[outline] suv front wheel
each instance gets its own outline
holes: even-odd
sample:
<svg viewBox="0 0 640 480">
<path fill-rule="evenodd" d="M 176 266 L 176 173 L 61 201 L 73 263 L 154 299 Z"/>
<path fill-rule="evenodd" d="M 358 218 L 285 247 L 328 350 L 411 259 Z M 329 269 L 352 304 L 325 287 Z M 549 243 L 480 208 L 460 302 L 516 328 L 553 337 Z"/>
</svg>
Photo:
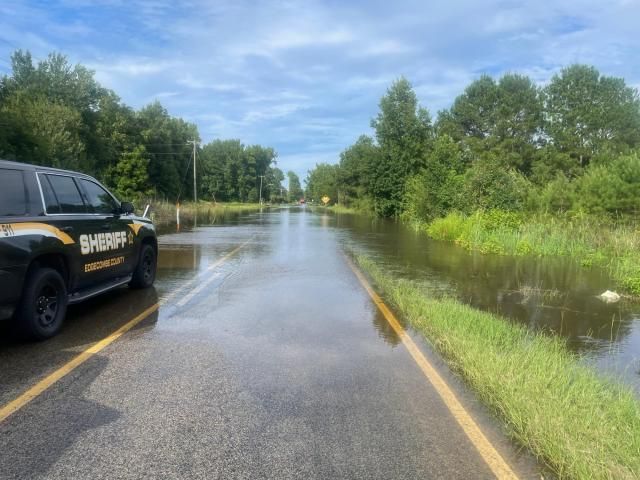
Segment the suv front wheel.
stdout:
<svg viewBox="0 0 640 480">
<path fill-rule="evenodd" d="M 50 268 L 38 268 L 30 273 L 25 282 L 25 286 L 19 307 L 16 314 L 19 327 L 27 337 L 38 340 L 42 340 L 52 337 L 60 330 L 66 314 L 67 306 L 67 291 L 65 282 L 59 272 Z"/>
</svg>

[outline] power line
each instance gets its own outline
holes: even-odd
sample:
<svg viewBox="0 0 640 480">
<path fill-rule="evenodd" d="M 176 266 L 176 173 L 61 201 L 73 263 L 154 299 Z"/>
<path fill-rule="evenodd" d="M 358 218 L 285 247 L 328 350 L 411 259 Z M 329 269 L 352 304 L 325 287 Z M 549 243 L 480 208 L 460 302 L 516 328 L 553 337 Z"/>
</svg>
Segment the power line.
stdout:
<svg viewBox="0 0 640 480">
<path fill-rule="evenodd" d="M 145 154 L 156 155 L 187 155 L 191 156 L 193 152 L 178 152 L 174 153 L 168 152 L 144 152 Z M 130 150 L 124 150 L 120 152 L 122 153 L 126 153 L 131 151 Z"/>
</svg>

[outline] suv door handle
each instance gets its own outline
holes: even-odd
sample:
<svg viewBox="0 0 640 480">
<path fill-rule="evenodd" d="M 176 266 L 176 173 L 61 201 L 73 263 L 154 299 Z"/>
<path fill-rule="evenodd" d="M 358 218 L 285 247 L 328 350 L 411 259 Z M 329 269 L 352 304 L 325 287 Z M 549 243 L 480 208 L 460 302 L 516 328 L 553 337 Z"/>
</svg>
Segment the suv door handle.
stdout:
<svg viewBox="0 0 640 480">
<path fill-rule="evenodd" d="M 66 227 L 61 227 L 60 230 L 61 231 L 68 234 L 72 233 L 74 230 L 74 228 L 70 226 L 64 226 Z"/>
<path fill-rule="evenodd" d="M 104 224 L 99 227 L 103 230 L 110 230 L 111 228 L 111 224 Z"/>
</svg>

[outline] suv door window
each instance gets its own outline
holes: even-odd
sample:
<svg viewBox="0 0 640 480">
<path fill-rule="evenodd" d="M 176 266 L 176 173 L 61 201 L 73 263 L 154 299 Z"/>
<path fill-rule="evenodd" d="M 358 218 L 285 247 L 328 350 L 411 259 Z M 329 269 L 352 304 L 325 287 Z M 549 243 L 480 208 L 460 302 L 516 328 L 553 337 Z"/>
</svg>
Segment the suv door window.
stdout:
<svg viewBox="0 0 640 480">
<path fill-rule="evenodd" d="M 86 213 L 87 211 L 79 190 L 73 178 L 68 176 L 54 175 L 48 174 L 44 176 L 49 180 L 57 201 L 59 205 L 60 213 Z"/>
<path fill-rule="evenodd" d="M 61 213 L 60 207 L 57 200 L 49 181 L 47 175 L 39 175 L 38 177 L 42 191 L 45 209 L 48 214 L 52 214 Z"/>
<path fill-rule="evenodd" d="M 84 191 L 89 213 L 104 214 L 106 215 L 113 214 L 117 211 L 118 207 L 112 196 L 103 188 L 99 185 L 91 181 L 83 179 L 77 179 L 81 187 Z"/>
<path fill-rule="evenodd" d="M 22 170 L 18 170 L 1 168 L 0 171 L 0 216 L 19 216 L 27 214 L 27 199 Z"/>
</svg>

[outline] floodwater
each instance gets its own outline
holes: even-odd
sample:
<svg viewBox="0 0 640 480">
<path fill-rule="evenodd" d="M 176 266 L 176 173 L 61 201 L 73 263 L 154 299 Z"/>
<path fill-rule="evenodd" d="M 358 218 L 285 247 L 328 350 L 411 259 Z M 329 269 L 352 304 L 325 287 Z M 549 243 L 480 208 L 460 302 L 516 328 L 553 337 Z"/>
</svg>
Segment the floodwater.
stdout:
<svg viewBox="0 0 640 480">
<path fill-rule="evenodd" d="M 482 254 L 468 251 L 448 242 L 435 241 L 401 223 L 351 214 L 335 214 L 331 212 L 306 210 L 306 214 L 319 216 L 316 223 L 324 228 L 336 230 L 343 247 L 366 254 L 398 276 L 426 283 L 429 287 L 481 309 L 495 313 L 533 329 L 564 336 L 570 348 L 603 373 L 630 384 L 640 395 L 640 303 L 624 299 L 618 303 L 606 304 L 597 297 L 607 289 L 614 289 L 614 283 L 607 273 L 597 268 L 586 268 L 567 258 L 514 257 Z M 223 219 L 213 219 L 218 223 L 242 225 L 255 222 L 258 214 L 233 214 Z M 177 264 L 197 262 L 194 252 L 182 252 L 169 260 Z M 398 342 L 394 334 L 383 322 L 378 326 L 381 336 L 391 343 Z M 277 215 L 278 210 L 272 208 L 260 215 Z M 198 223 L 206 226 L 212 219 L 200 218 Z M 303 213 L 303 209 L 292 208 L 291 213 Z M 170 259 L 165 251 L 165 262 Z"/>
<path fill-rule="evenodd" d="M 153 288 L 142 290 L 118 289 L 70 308 L 61 334 L 45 342 L 24 342 L 0 331 L 0 406 L 12 402 L 30 388 L 37 396 L 2 421 L 2 478 L 340 478 L 359 479 L 382 478 L 495 478 L 497 456 L 480 455 L 477 440 L 472 440 L 455 418 L 449 396 L 444 396 L 427 380 L 407 348 L 403 348 L 341 254 L 345 246 L 360 244 L 375 251 L 375 244 L 358 238 L 385 238 L 366 225 L 339 225 L 338 218 L 302 208 L 273 209 L 220 219 L 199 218 L 198 227 L 159 235 L 158 276 Z M 420 337 L 414 336 L 419 349 L 446 382 L 497 452 L 521 479 L 541 478 L 541 470 L 533 458 L 506 437 L 499 425 Z M 108 346 L 104 342 L 131 322 L 140 322 Z M 51 373 L 70 368 L 74 370 L 52 381 Z M 38 394 L 44 382 L 54 381 Z M 145 318 L 140 312 L 155 310 Z"/>
<path fill-rule="evenodd" d="M 562 258 L 512 257 L 470 252 L 449 242 L 435 241 L 401 223 L 349 214 L 339 215 L 324 214 L 326 226 L 341 230 L 346 242 L 355 250 L 368 254 L 387 269 L 402 277 L 425 282 L 433 289 L 439 290 L 477 308 L 495 313 L 533 329 L 559 335 L 567 339 L 569 347 L 602 372 L 631 385 L 640 395 L 640 302 L 627 300 L 608 304 L 597 298 L 601 293 L 616 286 L 613 281 L 602 269 L 582 267 L 571 259 Z"/>
</svg>

